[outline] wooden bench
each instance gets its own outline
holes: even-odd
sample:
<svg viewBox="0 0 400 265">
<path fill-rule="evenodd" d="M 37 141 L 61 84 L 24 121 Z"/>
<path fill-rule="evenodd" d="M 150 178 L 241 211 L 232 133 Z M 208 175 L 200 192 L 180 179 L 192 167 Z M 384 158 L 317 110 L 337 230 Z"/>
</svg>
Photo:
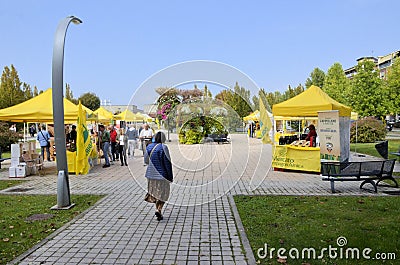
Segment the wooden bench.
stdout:
<svg viewBox="0 0 400 265">
<path fill-rule="evenodd" d="M 394 187 L 398 188 L 398 184 L 392 175 L 396 159 L 390 160 L 368 161 L 356 162 L 321 162 L 321 175 L 323 181 L 330 181 L 331 185 L 331 189 L 332 193 L 335 193 L 334 182 L 337 181 L 361 181 L 360 188 L 361 190 L 366 183 L 370 184 L 374 187 L 374 191 L 377 192 L 377 187 L 379 183 L 383 180 L 390 180 L 394 183 Z"/>
<path fill-rule="evenodd" d="M 5 160 L 9 160 L 11 158 L 2 158 L 2 151 L 0 147 L 0 170 L 1 168 L 1 163 L 5 161 Z"/>
</svg>

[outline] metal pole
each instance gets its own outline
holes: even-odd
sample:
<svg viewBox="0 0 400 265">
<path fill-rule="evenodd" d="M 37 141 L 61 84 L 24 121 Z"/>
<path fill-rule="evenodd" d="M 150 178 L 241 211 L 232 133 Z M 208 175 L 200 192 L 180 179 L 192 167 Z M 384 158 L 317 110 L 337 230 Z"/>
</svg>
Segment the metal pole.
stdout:
<svg viewBox="0 0 400 265">
<path fill-rule="evenodd" d="M 56 152 L 57 152 L 56 159 L 58 174 L 59 175 L 57 189 L 57 205 L 52 208 L 59 209 L 63 209 L 72 207 L 70 197 L 70 193 L 68 175 L 68 171 L 65 140 L 63 93 L 63 70 L 64 50 L 65 38 L 68 26 L 72 22 L 77 25 L 83 22 L 80 19 L 73 16 L 69 16 L 60 21 L 56 31 L 53 50 L 52 69 L 52 91 L 53 111 L 54 129 Z"/>
<path fill-rule="evenodd" d="M 171 142 L 170 137 L 170 126 L 169 117 L 167 117 L 167 128 L 168 132 L 167 130 L 168 138 L 168 142 Z"/>
</svg>

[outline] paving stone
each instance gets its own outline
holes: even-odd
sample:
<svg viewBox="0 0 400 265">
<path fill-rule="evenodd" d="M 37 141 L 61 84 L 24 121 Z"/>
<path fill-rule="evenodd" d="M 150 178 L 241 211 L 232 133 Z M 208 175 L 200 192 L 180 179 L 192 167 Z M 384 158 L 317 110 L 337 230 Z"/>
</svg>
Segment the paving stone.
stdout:
<svg viewBox="0 0 400 265">
<path fill-rule="evenodd" d="M 107 264 L 155 264 L 161 260 L 161 264 L 221 264 L 248 264 L 252 254 L 248 249 L 243 255 L 242 245 L 237 226 L 228 197 L 235 194 L 264 195 L 274 194 L 291 195 L 331 195 L 329 183 L 322 182 L 319 175 L 288 172 L 270 171 L 268 163 L 258 163 L 258 161 L 270 161 L 272 156 L 269 150 L 256 139 L 247 139 L 246 135 L 232 135 L 232 143 L 222 145 L 210 144 L 187 146 L 177 145 L 176 135 L 171 134 L 172 142 L 168 143 L 174 164 L 174 182 L 171 186 L 170 202 L 165 205 L 163 221 L 157 222 L 154 216 L 154 206 L 143 201 L 147 184 L 144 175 L 146 168 L 142 166 L 143 158 L 138 151 L 136 157 L 129 161 L 129 167 L 120 167 L 117 163 L 106 170 L 97 165 L 85 176 L 69 175 L 70 187 L 72 194 L 106 194 L 105 198 L 93 207 L 81 218 L 72 222 L 55 236 L 39 248 L 31 255 L 22 260 L 21 264 L 44 261 L 57 264 L 67 264 L 69 259 L 70 263 L 85 264 L 96 262 Z M 57 190 L 56 175 L 50 173 L 44 176 L 30 176 L 28 182 L 21 183 L 17 188 L 34 187 L 25 194 L 56 194 Z M 384 193 L 373 194 L 362 191 L 353 182 L 337 183 L 337 190 L 341 191 L 340 195 L 357 195 L 380 196 Z M 48 164 L 49 172 L 55 172 L 55 162 Z M 260 181 L 260 185 L 254 187 L 249 184 L 252 179 Z M 0 179 L 8 179 L 7 171 L 1 171 Z M 7 193 L 0 190 L 0 194 Z"/>
</svg>

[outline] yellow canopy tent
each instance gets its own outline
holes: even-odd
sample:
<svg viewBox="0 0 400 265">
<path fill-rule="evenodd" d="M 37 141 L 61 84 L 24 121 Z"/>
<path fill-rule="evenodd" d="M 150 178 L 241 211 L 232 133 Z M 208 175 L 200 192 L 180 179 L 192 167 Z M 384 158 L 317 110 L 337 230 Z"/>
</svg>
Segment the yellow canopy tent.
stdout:
<svg viewBox="0 0 400 265">
<path fill-rule="evenodd" d="M 317 117 L 318 115 L 318 111 L 331 110 L 339 110 L 339 116 L 351 117 L 351 108 L 344 105 L 338 102 L 331 98 L 323 91 L 318 87 L 313 85 L 302 93 L 288 100 L 278 104 L 273 105 L 272 112 L 274 116 Z"/>
<path fill-rule="evenodd" d="M 257 110 L 255 111 L 249 115 L 245 117 L 243 117 L 243 121 L 259 121 L 260 117 L 260 112 L 261 111 Z M 271 113 L 267 111 L 267 113 L 270 118 L 272 117 L 272 113 Z"/>
<path fill-rule="evenodd" d="M 136 116 L 133 112 L 128 109 L 126 109 L 126 110 L 117 115 L 114 115 L 114 119 L 118 120 L 127 121 L 136 121 L 137 117 Z"/>
<path fill-rule="evenodd" d="M 96 120 L 105 123 L 110 123 L 113 118 L 113 114 L 104 108 L 103 107 L 99 107 L 97 110 L 93 111 L 93 116 L 88 120 Z"/>
<path fill-rule="evenodd" d="M 261 111 L 257 110 L 255 111 L 249 115 L 244 117 L 243 116 L 243 121 L 258 121 L 260 117 L 260 112 Z"/>
<path fill-rule="evenodd" d="M 350 119 L 354 121 L 358 120 L 358 113 L 356 112 L 351 112 L 351 115 Z"/>
<path fill-rule="evenodd" d="M 11 107 L 0 110 L 0 120 L 6 121 L 19 122 L 53 122 L 53 114 L 52 93 L 52 89 L 50 88 L 33 98 L 21 103 Z M 78 115 L 78 106 L 73 103 L 65 98 L 64 99 L 64 118 L 65 122 L 75 123 Z"/>
<path fill-rule="evenodd" d="M 92 110 L 85 106 L 81 104 L 82 108 L 86 113 L 88 115 L 90 115 L 94 112 Z M 78 106 L 79 108 L 79 105 Z"/>
<path fill-rule="evenodd" d="M 151 117 L 145 114 L 143 114 L 139 112 L 138 112 L 134 115 L 136 115 L 136 120 L 134 121 L 139 122 L 143 121 L 146 122 L 151 122 L 154 120 Z"/>
</svg>

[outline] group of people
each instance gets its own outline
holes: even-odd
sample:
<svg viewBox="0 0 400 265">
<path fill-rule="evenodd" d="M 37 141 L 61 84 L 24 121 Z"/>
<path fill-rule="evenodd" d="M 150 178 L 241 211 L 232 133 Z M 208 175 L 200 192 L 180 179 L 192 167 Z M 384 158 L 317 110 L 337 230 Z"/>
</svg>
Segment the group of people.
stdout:
<svg viewBox="0 0 400 265">
<path fill-rule="evenodd" d="M 127 158 L 133 158 L 136 150 L 138 139 L 140 142 L 140 149 L 145 150 L 148 144 L 152 142 L 153 136 L 153 131 L 148 124 L 144 124 L 143 127 L 138 130 L 132 125 L 126 127 L 126 129 L 122 128 L 116 128 L 112 125 L 108 126 L 107 128 L 103 125 L 99 125 L 99 140 L 100 144 L 105 160 L 104 168 L 109 167 L 114 162 L 120 160 L 122 166 L 127 166 Z"/>
<path fill-rule="evenodd" d="M 250 138 L 255 138 L 256 136 L 256 130 L 259 130 L 260 129 L 260 125 L 253 122 L 252 122 L 248 124 L 248 134 Z"/>
<path fill-rule="evenodd" d="M 102 168 L 110 167 L 110 158 L 113 162 L 120 159 L 121 161 L 121 166 L 127 166 L 126 152 L 129 147 L 128 142 L 128 137 L 125 133 L 125 130 L 122 128 L 120 128 L 117 133 L 117 129 L 112 125 L 107 128 L 103 125 L 99 125 L 99 142 L 105 159 L 105 163 Z M 130 150 L 130 152 L 134 152 L 134 150 Z"/>
<path fill-rule="evenodd" d="M 138 130 L 132 125 L 122 128 L 116 128 L 112 125 L 107 127 L 103 125 L 99 125 L 98 139 L 105 159 L 104 168 L 110 167 L 112 162 L 120 160 L 122 166 L 127 166 L 128 162 L 127 158 L 134 158 L 135 150 L 138 146 L 143 152 L 144 162 L 147 167 L 145 175 L 148 181 L 148 191 L 145 197 L 145 201 L 151 203 L 155 203 L 155 216 L 158 221 L 163 220 L 162 209 L 170 194 L 170 184 L 173 180 L 173 176 L 171 159 L 168 148 L 165 144 L 166 137 L 164 133 L 160 131 L 155 134 L 148 124 L 144 124 L 143 127 Z M 45 125 L 38 129 L 37 140 L 39 141 L 42 151 L 42 158 L 46 151 L 48 161 L 51 161 L 50 156 L 50 135 Z M 73 125 L 71 131 L 66 132 L 66 138 L 69 143 L 76 142 L 76 126 Z"/>
</svg>

